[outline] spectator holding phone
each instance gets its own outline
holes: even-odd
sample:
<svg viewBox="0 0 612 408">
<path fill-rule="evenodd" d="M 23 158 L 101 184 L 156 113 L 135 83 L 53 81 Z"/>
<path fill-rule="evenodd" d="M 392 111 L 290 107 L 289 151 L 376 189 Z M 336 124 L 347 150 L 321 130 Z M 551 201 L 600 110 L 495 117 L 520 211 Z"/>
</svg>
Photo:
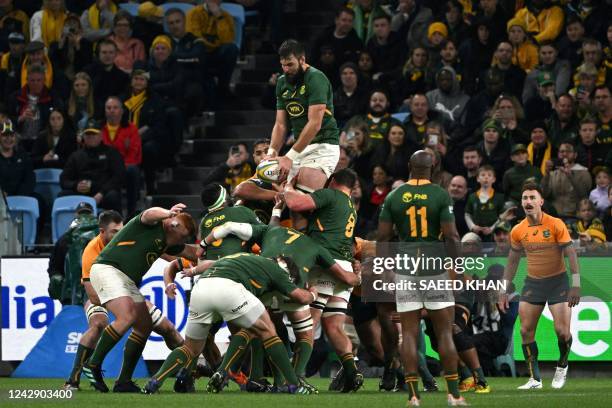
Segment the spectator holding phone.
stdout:
<svg viewBox="0 0 612 408">
<path fill-rule="evenodd" d="M 576 158 L 577 156 L 574 145 L 569 142 L 565 142 L 560 145 L 558 153 L 558 158 L 554 161 L 550 160 L 546 161 L 546 167 L 547 171 L 541 182 L 544 198 L 551 201 L 560 218 L 567 220 L 574 220 L 578 206 L 578 202 L 582 199 L 587 197 L 592 185 L 591 176 L 587 168 L 577 163 Z"/>
<path fill-rule="evenodd" d="M 593 95 L 597 84 L 598 70 L 594 65 L 587 63 L 583 63 L 577 70 L 577 86 L 569 91 L 569 94 L 573 96 L 576 100 L 578 105 L 578 109 L 583 112 L 586 111 L 591 110 L 592 103 L 591 98 Z"/>
<path fill-rule="evenodd" d="M 524 117 L 525 117 L 523 109 L 517 98 L 513 95 L 507 94 L 501 94 L 496 100 L 491 111 L 493 119 L 497 120 L 501 126 L 501 137 L 511 143 L 529 143 L 529 135 L 527 129 L 525 129 Z"/>
<path fill-rule="evenodd" d="M 249 161 L 249 152 L 246 143 L 241 142 L 230 147 L 227 160 L 214 168 L 203 181 L 203 185 L 207 185 L 211 183 L 217 182 L 222 184 L 233 191 L 240 183 L 248 179 L 254 174 L 255 168 L 254 164 Z"/>
</svg>

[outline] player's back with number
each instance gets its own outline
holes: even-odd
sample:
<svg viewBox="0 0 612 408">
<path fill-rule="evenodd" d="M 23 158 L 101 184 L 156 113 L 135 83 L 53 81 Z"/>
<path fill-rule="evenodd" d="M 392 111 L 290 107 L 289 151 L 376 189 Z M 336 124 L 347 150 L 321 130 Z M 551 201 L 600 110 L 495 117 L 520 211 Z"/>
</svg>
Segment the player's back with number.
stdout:
<svg viewBox="0 0 612 408">
<path fill-rule="evenodd" d="M 352 261 L 352 241 L 357 218 L 357 214 L 350 196 L 338 190 L 329 188 L 325 188 L 316 191 L 310 195 L 316 205 L 316 209 L 310 214 L 308 222 L 307 233 L 311 238 L 329 251 L 337 259 L 348 261 Z"/>
<path fill-rule="evenodd" d="M 441 225 L 444 222 L 454 221 L 451 199 L 447 192 L 438 185 L 432 183 L 427 180 L 421 180 L 412 179 L 389 194 L 385 200 L 380 215 L 380 220 L 389 222 L 395 225 L 400 241 L 407 242 L 440 241 Z"/>
</svg>

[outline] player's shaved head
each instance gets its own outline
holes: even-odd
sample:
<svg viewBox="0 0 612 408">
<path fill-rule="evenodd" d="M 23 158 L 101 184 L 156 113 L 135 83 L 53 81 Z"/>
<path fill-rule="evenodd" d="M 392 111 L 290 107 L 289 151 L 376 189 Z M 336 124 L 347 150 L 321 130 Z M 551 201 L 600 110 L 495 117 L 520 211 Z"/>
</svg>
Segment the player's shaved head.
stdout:
<svg viewBox="0 0 612 408">
<path fill-rule="evenodd" d="M 431 172 L 433 164 L 433 158 L 431 154 L 424 150 L 419 150 L 414 153 L 411 157 L 409 163 L 411 173 L 410 177 L 413 178 L 429 179 L 431 176 Z"/>
</svg>

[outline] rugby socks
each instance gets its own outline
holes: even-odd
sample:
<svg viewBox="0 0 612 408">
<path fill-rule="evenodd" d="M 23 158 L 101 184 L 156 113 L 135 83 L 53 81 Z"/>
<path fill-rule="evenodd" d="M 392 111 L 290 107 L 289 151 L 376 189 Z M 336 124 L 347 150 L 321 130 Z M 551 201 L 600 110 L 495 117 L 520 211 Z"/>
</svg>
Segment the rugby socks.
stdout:
<svg viewBox="0 0 612 408">
<path fill-rule="evenodd" d="M 120 383 L 124 383 L 130 381 L 137 363 L 145 347 L 146 339 L 132 331 L 127 340 L 125 345 L 122 366 L 117 382 Z"/>
<path fill-rule="evenodd" d="M 264 378 L 264 351 L 262 341 L 260 338 L 253 338 L 251 341 L 251 354 L 250 369 L 249 378 L 257 381 Z"/>
<path fill-rule="evenodd" d="M 571 349 L 572 341 L 572 337 L 570 336 L 568 340 L 564 340 L 558 339 L 558 345 L 560 353 L 560 358 L 557 365 L 559 367 L 565 368 L 568 364 L 568 357 Z"/>
<path fill-rule="evenodd" d="M 349 378 L 353 378 L 356 376 L 357 372 L 357 368 L 355 363 L 354 356 L 352 352 L 350 352 L 340 356 L 340 359 L 345 372 L 345 375 Z"/>
<path fill-rule="evenodd" d="M 263 341 L 263 345 L 271 365 L 274 366 L 281 372 L 288 384 L 298 385 L 298 380 L 289 360 L 285 346 L 278 336 L 273 336 Z"/>
<path fill-rule="evenodd" d="M 89 360 L 88 359 L 88 364 L 94 367 L 100 367 L 103 361 L 106 356 L 114 346 L 118 343 L 122 336 L 113 328 L 111 324 L 106 327 L 103 331 Z"/>
<path fill-rule="evenodd" d="M 72 383 L 79 383 L 82 369 L 84 364 L 91 355 L 94 350 L 83 345 L 79 344 L 75 358 L 72 371 L 68 380 Z"/>
<path fill-rule="evenodd" d="M 453 395 L 452 396 L 455 398 L 460 398 L 459 383 L 459 377 L 457 373 L 458 372 L 445 372 L 444 378 L 445 378 L 447 385 L 447 389 L 448 393 Z"/>
<path fill-rule="evenodd" d="M 241 363 L 240 357 L 243 355 L 250 341 L 250 335 L 244 330 L 240 330 L 232 336 L 231 340 L 220 367 L 220 369 L 226 372 L 231 369 L 234 373 L 240 371 Z"/>
<path fill-rule="evenodd" d="M 296 344 L 294 352 L 293 361 L 293 365 L 297 376 L 305 376 L 306 367 L 311 356 L 312 355 L 313 347 L 311 340 L 307 339 L 299 339 Z"/>
<path fill-rule="evenodd" d="M 419 379 L 416 373 L 412 372 L 414 373 L 408 373 L 405 377 L 405 383 L 407 384 L 408 388 L 409 396 L 409 400 L 415 397 L 420 400 L 420 396 L 418 390 L 418 381 Z"/>
<path fill-rule="evenodd" d="M 182 367 L 191 366 L 193 365 L 193 361 L 197 362 L 197 358 L 192 359 L 189 351 L 186 346 L 182 346 L 173 350 L 166 359 L 160 369 L 152 377 L 161 383 L 167 378 L 176 374 Z"/>
<path fill-rule="evenodd" d="M 538 381 L 541 381 L 541 378 L 539 370 L 538 361 L 538 349 L 535 341 L 528 344 L 523 344 L 522 347 L 523 353 L 528 366 L 529 371 L 531 377 Z"/>
<path fill-rule="evenodd" d="M 472 370 L 472 373 L 476 383 L 480 385 L 485 386 L 487 385 L 487 383 L 482 367 L 478 367 L 478 368 Z"/>
<path fill-rule="evenodd" d="M 460 365 L 459 368 L 459 376 L 460 382 L 466 379 L 473 377 L 473 376 L 469 368 L 465 365 Z"/>
</svg>

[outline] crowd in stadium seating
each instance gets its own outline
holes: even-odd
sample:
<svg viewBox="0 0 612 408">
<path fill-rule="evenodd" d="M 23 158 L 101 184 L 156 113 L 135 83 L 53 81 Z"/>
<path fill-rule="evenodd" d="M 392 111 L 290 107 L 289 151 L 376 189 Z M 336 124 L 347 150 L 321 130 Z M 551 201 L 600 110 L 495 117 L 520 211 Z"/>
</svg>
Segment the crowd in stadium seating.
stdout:
<svg viewBox="0 0 612 408">
<path fill-rule="evenodd" d="M 408 178 L 407 160 L 414 151 L 424 148 L 431 152 L 436 166 L 432 179 L 449 190 L 454 201 L 460 234 L 475 232 L 484 241 L 493 241 L 493 230 L 501 222 L 521 218 L 520 191 L 523 181 L 532 177 L 542 184 L 547 201 L 546 210 L 566 221 L 585 245 L 593 245 L 612 240 L 610 172 L 612 165 L 611 100 L 612 58 L 612 27 L 609 1 L 552 1 L 454 0 L 434 2 L 407 0 L 388 2 L 372 0 L 354 0 L 337 12 L 334 24 L 312 41 L 310 62 L 328 75 L 335 87 L 334 100 L 336 118 L 342 128 L 341 144 L 349 155 L 349 164 L 362 178 L 361 215 L 373 220 L 361 235 L 375 230 L 376 211 L 396 181 Z"/>
<path fill-rule="evenodd" d="M 455 202 L 460 233 L 474 232 L 485 241 L 491 241 L 500 216 L 506 221 L 520 215 L 520 185 L 532 176 L 542 184 L 547 200 L 547 211 L 568 221 L 583 242 L 612 241 L 610 173 L 612 166 L 611 96 L 612 40 L 611 6 L 608 0 L 459 0 L 437 1 L 401 0 L 351 0 L 337 12 L 333 24 L 311 40 L 308 62 L 325 72 L 334 86 L 335 117 L 342 129 L 343 164 L 353 167 L 361 177 L 360 234 L 366 236 L 376 228 L 377 209 L 396 181 L 408 179 L 407 160 L 416 149 L 426 148 L 435 159 L 434 181 L 448 189 Z M 207 0 L 186 13 L 179 8 L 163 11 L 162 1 L 142 2 L 132 14 L 112 0 L 81 1 L 59 0 L 0 0 L 0 81 L 2 125 L 0 140 L 0 186 L 7 195 L 33 195 L 32 169 L 45 167 L 66 168 L 72 175 L 62 177 L 62 189 L 90 194 L 104 207 L 121 209 L 121 200 L 112 195 L 123 187 L 127 190 L 128 215 L 134 212 L 143 179 L 148 193 L 154 192 L 156 169 L 174 165 L 173 156 L 178 151 L 187 119 L 205 110 L 221 109 L 232 97 L 229 85 L 239 52 L 234 40 L 234 21 L 217 0 Z M 79 187 L 79 157 L 102 144 L 118 149 L 125 172 L 118 185 L 109 190 Z M 279 1 L 237 1 L 269 11 L 274 36 L 279 36 Z M 276 72 L 261 103 L 273 109 Z M 87 142 L 83 130 L 99 129 L 101 142 Z M 12 135 L 19 133 L 19 148 Z"/>
</svg>

